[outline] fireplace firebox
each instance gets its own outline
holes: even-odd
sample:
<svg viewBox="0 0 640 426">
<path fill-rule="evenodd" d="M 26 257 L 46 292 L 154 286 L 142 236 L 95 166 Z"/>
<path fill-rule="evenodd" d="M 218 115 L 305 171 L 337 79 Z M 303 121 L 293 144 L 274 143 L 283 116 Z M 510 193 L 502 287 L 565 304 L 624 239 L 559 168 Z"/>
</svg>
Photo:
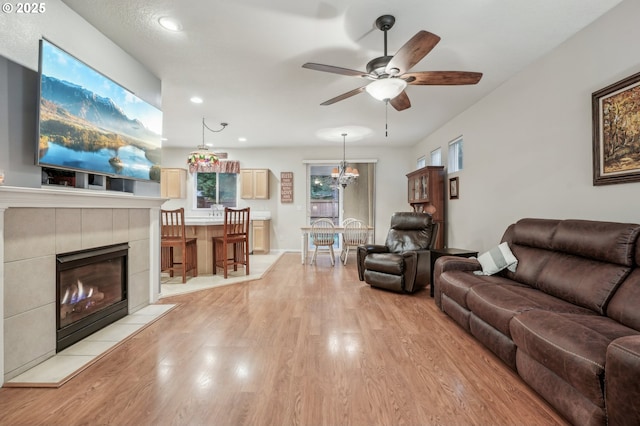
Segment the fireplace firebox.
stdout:
<svg viewBox="0 0 640 426">
<path fill-rule="evenodd" d="M 57 324 L 56 351 L 58 352 L 127 315 L 128 311 L 127 289 L 128 283 L 128 244 L 124 243 L 57 255 L 56 269 L 57 301 Z"/>
</svg>

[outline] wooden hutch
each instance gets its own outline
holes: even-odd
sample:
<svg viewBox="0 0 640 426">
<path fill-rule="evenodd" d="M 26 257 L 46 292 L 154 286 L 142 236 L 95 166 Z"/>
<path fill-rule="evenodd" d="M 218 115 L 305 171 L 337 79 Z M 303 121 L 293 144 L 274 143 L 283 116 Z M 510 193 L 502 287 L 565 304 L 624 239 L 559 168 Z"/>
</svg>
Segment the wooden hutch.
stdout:
<svg viewBox="0 0 640 426">
<path fill-rule="evenodd" d="M 445 237 L 446 233 L 445 224 L 445 173 L 444 166 L 427 166 L 414 171 L 406 175 L 408 179 L 408 202 L 416 212 L 426 212 L 432 215 L 433 221 L 439 224 L 439 229 L 435 248 L 444 248 Z"/>
</svg>

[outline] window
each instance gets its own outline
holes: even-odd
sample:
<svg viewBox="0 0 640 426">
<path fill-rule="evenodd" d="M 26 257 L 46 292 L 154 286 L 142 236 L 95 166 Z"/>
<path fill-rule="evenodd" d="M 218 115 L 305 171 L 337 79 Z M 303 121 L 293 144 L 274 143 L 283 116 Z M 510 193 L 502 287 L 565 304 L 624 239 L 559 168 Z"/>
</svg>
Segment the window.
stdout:
<svg viewBox="0 0 640 426">
<path fill-rule="evenodd" d="M 434 166 L 438 166 L 442 165 L 441 153 L 441 149 L 440 147 L 436 149 L 435 149 L 430 152 L 430 165 Z"/>
<path fill-rule="evenodd" d="M 426 166 L 426 158 L 427 157 L 423 156 L 417 159 L 416 169 L 420 169 Z"/>
<path fill-rule="evenodd" d="M 196 186 L 195 191 L 195 209 L 208 209 L 215 204 L 220 204 L 226 207 L 236 207 L 237 191 L 237 174 L 233 173 L 196 173 L 194 181 Z"/>
<path fill-rule="evenodd" d="M 460 137 L 449 143 L 448 160 L 448 173 L 453 173 L 459 171 L 463 169 L 463 139 L 461 135 Z"/>
</svg>

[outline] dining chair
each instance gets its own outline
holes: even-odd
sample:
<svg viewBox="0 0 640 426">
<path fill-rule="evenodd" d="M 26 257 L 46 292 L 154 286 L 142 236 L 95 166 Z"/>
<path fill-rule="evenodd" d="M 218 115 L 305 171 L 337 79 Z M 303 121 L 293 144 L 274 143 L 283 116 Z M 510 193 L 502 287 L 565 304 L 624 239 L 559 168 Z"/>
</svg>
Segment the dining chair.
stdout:
<svg viewBox="0 0 640 426">
<path fill-rule="evenodd" d="M 225 280 L 228 276 L 228 270 L 229 266 L 233 266 L 234 271 L 238 271 L 238 265 L 244 265 L 247 276 L 250 272 L 249 251 L 249 240 L 250 208 L 236 209 L 225 207 L 224 216 L 223 234 L 220 236 L 212 237 L 213 245 L 213 274 L 216 275 L 218 266 L 223 268 Z M 230 258 L 229 254 L 230 250 L 232 253 Z"/>
<path fill-rule="evenodd" d="M 176 270 L 180 269 L 182 272 L 182 282 L 186 284 L 186 276 L 191 271 L 193 277 L 197 277 L 198 272 L 197 259 L 197 237 L 186 237 L 186 229 L 184 221 L 184 208 L 180 208 L 173 210 L 161 210 L 161 272 L 168 272 L 170 277 L 173 277 Z M 175 249 L 179 249 L 180 262 L 176 261 L 177 254 Z"/>
<path fill-rule="evenodd" d="M 332 221 L 327 218 L 321 218 L 314 221 L 311 225 L 311 230 L 310 235 L 315 248 L 310 264 L 314 264 L 315 263 L 319 247 L 329 247 L 329 251 L 331 256 L 331 265 L 335 266 L 335 257 L 333 247 L 335 240 L 335 227 Z"/>
<path fill-rule="evenodd" d="M 351 219 L 344 225 L 342 250 L 339 258 L 344 261 L 343 262 L 346 266 L 350 247 L 358 247 L 359 245 L 366 244 L 368 239 L 368 230 L 363 220 Z"/>
</svg>

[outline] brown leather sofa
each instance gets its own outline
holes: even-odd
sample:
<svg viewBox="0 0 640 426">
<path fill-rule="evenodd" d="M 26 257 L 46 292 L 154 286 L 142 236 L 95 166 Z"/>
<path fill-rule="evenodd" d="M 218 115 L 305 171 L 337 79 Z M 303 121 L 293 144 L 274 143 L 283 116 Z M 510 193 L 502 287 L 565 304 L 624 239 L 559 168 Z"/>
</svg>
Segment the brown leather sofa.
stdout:
<svg viewBox="0 0 640 426">
<path fill-rule="evenodd" d="M 476 259 L 441 257 L 435 263 L 435 302 L 440 308 L 518 373 L 520 377 L 571 422 L 577 425 L 640 425 L 640 261 L 640 225 L 609 222 L 573 220 L 523 219 L 508 227 L 503 237 L 519 262 L 515 272 L 506 270 L 491 276 L 473 274 L 482 268 Z"/>
<path fill-rule="evenodd" d="M 359 279 L 374 287 L 402 293 L 412 293 L 427 286 L 430 280 L 430 252 L 437 240 L 438 224 L 432 221 L 431 214 L 416 212 L 397 212 L 392 215 L 390 227 L 386 240 L 385 245 L 370 244 L 358 246 L 357 253 Z"/>
</svg>

